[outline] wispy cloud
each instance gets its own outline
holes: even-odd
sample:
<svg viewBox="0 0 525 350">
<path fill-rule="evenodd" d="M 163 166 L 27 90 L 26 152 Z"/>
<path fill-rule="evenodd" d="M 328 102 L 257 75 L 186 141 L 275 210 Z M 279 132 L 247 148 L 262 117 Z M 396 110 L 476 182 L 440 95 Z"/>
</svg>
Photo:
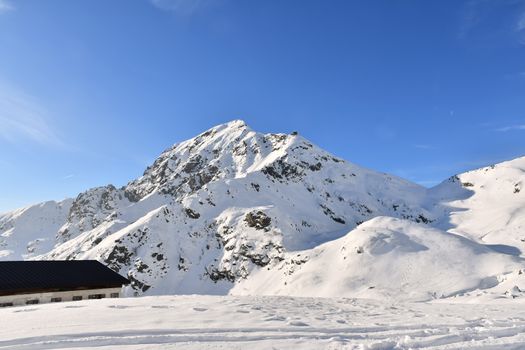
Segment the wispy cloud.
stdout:
<svg viewBox="0 0 525 350">
<path fill-rule="evenodd" d="M 495 129 L 495 131 L 500 132 L 504 132 L 520 130 L 525 130 L 525 124 L 521 124 L 517 125 L 511 125 L 502 127 Z"/>
<path fill-rule="evenodd" d="M 518 18 L 515 29 L 518 36 L 519 43 L 525 45 L 525 9 Z"/>
<path fill-rule="evenodd" d="M 49 122 L 47 113 L 44 108 L 37 103 L 33 98 L 14 88 L 0 84 L 0 140 L 6 141 L 12 143 L 19 143 L 22 141 L 30 141 L 49 146 L 64 146 L 64 142 L 60 138 Z"/>
<path fill-rule="evenodd" d="M 194 13 L 198 10 L 208 5 L 210 0 L 149 0 L 153 5 L 162 10 L 169 11 L 182 15 L 190 15 Z"/>
<path fill-rule="evenodd" d="M 483 3 L 479 1 L 471 0 L 466 3 L 463 9 L 460 20 L 460 25 L 458 35 L 459 39 L 465 39 L 469 34 L 480 22 L 484 15 L 480 5 Z"/>
<path fill-rule="evenodd" d="M 435 149 L 435 147 L 431 145 L 425 144 L 416 144 L 412 146 L 416 147 L 415 148 L 423 150 L 430 150 Z"/>
<path fill-rule="evenodd" d="M 503 78 L 507 80 L 520 80 L 525 79 L 525 71 L 519 71 L 517 72 L 508 73 L 504 75 L 503 74 Z M 525 32 L 524 33 L 525 35 Z"/>
<path fill-rule="evenodd" d="M 74 177 L 74 174 L 71 174 L 67 175 L 61 178 L 64 180 L 70 179 Z"/>
<path fill-rule="evenodd" d="M 463 6 L 460 13 L 460 17 L 458 35 L 458 39 L 473 39 L 485 43 L 489 42 L 495 45 L 501 45 L 502 42 L 508 44 L 517 42 L 525 44 L 525 1 L 521 0 L 469 0 Z"/>
<path fill-rule="evenodd" d="M 13 10 L 14 8 L 12 4 L 6 0 L 0 0 L 0 14 L 6 12 Z"/>
<path fill-rule="evenodd" d="M 519 17 L 519 18 L 516 25 L 516 31 L 521 32 L 521 31 L 525 31 L 525 12 L 523 12 Z"/>
</svg>

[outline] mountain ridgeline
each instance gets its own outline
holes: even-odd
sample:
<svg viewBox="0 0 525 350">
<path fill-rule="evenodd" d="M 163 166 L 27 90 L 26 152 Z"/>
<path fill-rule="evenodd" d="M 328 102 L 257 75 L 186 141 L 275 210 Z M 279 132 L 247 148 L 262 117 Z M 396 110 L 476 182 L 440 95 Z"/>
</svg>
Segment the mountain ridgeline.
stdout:
<svg viewBox="0 0 525 350">
<path fill-rule="evenodd" d="M 141 177 L 120 188 L 111 185 L 90 189 L 73 199 L 46 202 L 0 215 L 0 259 L 97 259 L 131 280 L 130 294 L 277 294 L 290 295 L 392 297 L 401 289 L 406 298 L 424 300 L 440 297 L 471 295 L 480 290 L 485 294 L 520 298 L 524 261 L 521 253 L 525 247 L 525 157 L 452 177 L 434 188 L 428 189 L 391 175 L 368 170 L 331 155 L 297 134 L 264 134 L 253 131 L 241 120 L 215 127 L 189 140 L 177 144 L 162 153 Z"/>
</svg>

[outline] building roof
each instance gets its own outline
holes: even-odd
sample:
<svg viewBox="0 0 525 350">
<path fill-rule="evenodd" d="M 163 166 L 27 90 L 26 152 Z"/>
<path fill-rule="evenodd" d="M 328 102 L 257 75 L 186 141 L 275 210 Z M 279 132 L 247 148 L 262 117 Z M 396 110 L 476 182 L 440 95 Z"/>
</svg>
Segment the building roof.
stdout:
<svg viewBox="0 0 525 350">
<path fill-rule="evenodd" d="M 0 261 L 0 295 L 5 295 L 78 290 L 120 287 L 131 282 L 103 264 L 95 260 L 74 260 L 60 261 Z"/>
</svg>

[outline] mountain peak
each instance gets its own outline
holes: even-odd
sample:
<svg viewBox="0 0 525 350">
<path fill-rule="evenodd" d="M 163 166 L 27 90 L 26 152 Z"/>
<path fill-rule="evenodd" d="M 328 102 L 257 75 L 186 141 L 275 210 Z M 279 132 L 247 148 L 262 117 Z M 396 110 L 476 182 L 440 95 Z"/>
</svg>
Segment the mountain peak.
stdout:
<svg viewBox="0 0 525 350">
<path fill-rule="evenodd" d="M 243 120 L 239 119 L 235 119 L 228 122 L 220 124 L 214 127 L 215 128 L 246 128 L 248 127 L 247 123 Z"/>
<path fill-rule="evenodd" d="M 245 121 L 238 119 L 232 120 L 228 122 L 217 125 L 213 127 L 198 135 L 196 138 L 216 135 L 217 134 L 223 134 L 236 133 L 244 131 L 251 131 L 251 128 L 247 125 Z"/>
<path fill-rule="evenodd" d="M 164 151 L 144 173 L 142 177 L 134 181 L 127 186 L 128 197 L 139 199 L 155 191 L 167 192 L 180 191 L 191 193 L 212 181 L 243 177 L 250 173 L 260 171 L 293 152 L 297 157 L 303 157 L 305 161 L 315 157 L 333 158 L 295 133 L 291 135 L 283 134 L 266 134 L 255 132 L 242 120 L 235 120 L 212 127 L 195 137 L 179 143 Z"/>
</svg>

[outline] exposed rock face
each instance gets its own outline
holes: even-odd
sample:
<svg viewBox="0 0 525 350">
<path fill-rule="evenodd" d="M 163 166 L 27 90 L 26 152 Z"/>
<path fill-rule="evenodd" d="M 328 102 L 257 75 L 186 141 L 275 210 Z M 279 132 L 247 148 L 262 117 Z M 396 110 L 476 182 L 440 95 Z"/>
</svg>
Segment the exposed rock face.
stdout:
<svg viewBox="0 0 525 350">
<path fill-rule="evenodd" d="M 60 242 L 65 242 L 75 237 L 81 233 L 92 229 L 100 225 L 104 222 L 110 222 L 118 218 L 119 212 L 119 207 L 123 207 L 127 205 L 129 201 L 125 196 L 123 191 L 117 189 L 112 185 L 95 188 L 79 194 L 72 204 L 69 213 L 66 223 L 62 226 L 58 232 L 57 239 Z"/>
<path fill-rule="evenodd" d="M 254 270 L 276 268 L 287 253 L 314 247 L 324 242 L 338 238 L 365 221 L 378 216 L 389 216 L 431 225 L 442 221 L 439 204 L 429 204 L 426 189 L 396 177 L 368 170 L 334 157 L 296 134 L 263 134 L 252 131 L 243 121 L 234 121 L 213 128 L 192 139 L 177 144 L 163 152 L 141 176 L 120 189 L 110 185 L 89 190 L 60 205 L 62 209 L 49 212 L 46 217 L 55 222 L 49 231 L 31 239 L 46 239 L 51 243 L 46 250 L 37 250 L 40 259 L 98 259 L 116 271 L 129 276 L 135 293 L 225 293 L 239 281 L 248 279 Z M 22 221 L 11 213 L 0 217 L 0 237 L 7 235 Z M 14 258 L 9 242 L 0 240 L 0 258 Z M 518 197 L 523 182 L 515 181 L 509 193 Z M 465 185 L 466 180 L 461 179 L 460 186 L 465 191 L 473 188 Z"/>
</svg>

